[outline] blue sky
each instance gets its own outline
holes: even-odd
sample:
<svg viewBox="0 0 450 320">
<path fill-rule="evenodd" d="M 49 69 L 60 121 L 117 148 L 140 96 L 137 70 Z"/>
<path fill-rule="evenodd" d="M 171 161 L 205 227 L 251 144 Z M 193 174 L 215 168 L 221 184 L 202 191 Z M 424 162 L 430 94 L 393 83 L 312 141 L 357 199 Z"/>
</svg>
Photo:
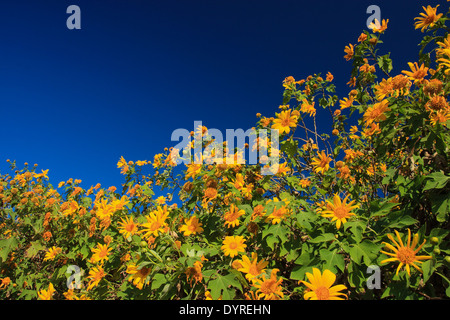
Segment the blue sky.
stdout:
<svg viewBox="0 0 450 320">
<path fill-rule="evenodd" d="M 340 98 L 347 95 L 351 64 L 343 58 L 345 46 L 356 41 L 362 30 L 366 29 L 367 7 L 374 4 L 380 6 L 382 19 L 389 19 L 388 29 L 383 38 L 382 51 L 391 52 L 395 73 L 407 68 L 407 61 L 417 61 L 421 32 L 414 29 L 413 20 L 422 10 L 421 5 L 442 3 L 439 12 L 444 12 L 449 7 L 445 1 L 375 1 L 226 0 L 166 0 L 162 1 L 138 0 L 118 1 L 52 0 L 42 1 L 4 0 L 0 5 L 0 120 L 0 171 L 6 172 L 6 159 L 16 160 L 20 168 L 24 162 L 39 164 L 39 169 L 48 169 L 52 184 L 71 178 L 81 179 L 86 189 L 98 182 L 104 187 L 119 186 L 123 181 L 116 164 L 121 155 L 128 160 L 150 160 L 165 147 L 177 145 L 169 139 L 176 128 L 193 129 L 194 121 L 201 120 L 206 127 L 224 130 L 241 128 L 245 130 L 255 125 L 257 112 L 273 117 L 282 101 L 282 79 L 291 75 L 300 80 L 314 73 L 333 73 Z M 73 3 L 81 8 L 81 30 L 68 30 L 66 8 Z"/>
</svg>

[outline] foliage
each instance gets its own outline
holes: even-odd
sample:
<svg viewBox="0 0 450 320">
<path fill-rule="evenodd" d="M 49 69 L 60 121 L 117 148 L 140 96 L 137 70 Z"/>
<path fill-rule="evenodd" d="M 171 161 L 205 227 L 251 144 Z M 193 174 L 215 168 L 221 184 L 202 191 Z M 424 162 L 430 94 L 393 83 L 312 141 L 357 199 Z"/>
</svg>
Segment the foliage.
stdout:
<svg viewBox="0 0 450 320">
<path fill-rule="evenodd" d="M 12 172 L 0 175 L 0 299 L 281 299 L 328 298 L 334 281 L 341 293 L 333 295 L 353 299 L 425 299 L 450 297 L 450 265 L 449 223 L 450 202 L 449 129 L 450 109 L 447 98 L 450 91 L 450 38 L 446 24 L 450 14 L 435 16 L 427 9 L 430 19 L 415 22 L 426 34 L 420 44 L 420 59 L 398 75 L 391 75 L 392 63 L 389 53 L 381 54 L 382 35 L 388 29 L 386 21 L 359 36 L 357 43 L 345 47 L 345 59 L 353 64 L 348 95 L 339 99 L 330 72 L 323 79 L 319 73 L 298 81 L 291 77 L 285 79 L 282 105 L 273 118 L 259 115 L 255 131 L 274 127 L 280 131 L 279 149 L 269 148 L 281 160 L 277 175 L 261 175 L 262 165 L 208 162 L 209 155 L 205 153 L 202 163 L 188 163 L 182 173 L 174 161 L 189 156 L 172 148 L 154 157 L 153 161 L 127 161 L 121 157 L 118 165 L 125 180 L 121 190 L 94 186 L 87 190 L 80 187 L 81 181 L 71 179 L 54 186 L 49 182 L 48 171 L 37 172 L 37 166 L 18 168 L 15 162 L 10 162 Z M 318 133 L 316 123 L 316 112 L 329 111 L 332 122 L 331 133 Z M 204 148 L 212 142 L 207 127 L 191 133 Z M 381 273 L 379 287 L 369 288 L 370 267 L 379 266 Z M 226 150 L 232 152 L 231 159 L 243 158 L 246 150 Z M 158 189 L 168 192 L 165 196 L 155 197 Z M 313 280 L 323 279 L 324 286 Z"/>
</svg>

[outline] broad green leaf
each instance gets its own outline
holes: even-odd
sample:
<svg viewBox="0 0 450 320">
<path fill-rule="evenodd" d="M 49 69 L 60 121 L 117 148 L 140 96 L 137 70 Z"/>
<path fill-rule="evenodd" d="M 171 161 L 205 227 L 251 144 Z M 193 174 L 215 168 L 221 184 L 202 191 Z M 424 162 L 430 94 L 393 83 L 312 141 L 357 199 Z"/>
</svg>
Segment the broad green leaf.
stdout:
<svg viewBox="0 0 450 320">
<path fill-rule="evenodd" d="M 362 261 L 367 266 L 371 265 L 373 261 L 377 258 L 379 250 L 380 250 L 381 246 L 373 243 L 372 241 L 364 240 L 363 242 L 356 244 L 351 245 L 349 250 L 350 256 L 352 261 L 359 265 Z"/>
<path fill-rule="evenodd" d="M 320 235 L 313 239 L 309 240 L 310 243 L 319 243 L 326 242 L 334 240 L 336 240 L 335 235 L 336 234 L 330 233 L 324 233 Z"/>
<path fill-rule="evenodd" d="M 8 254 L 12 251 L 17 247 L 18 243 L 17 239 L 15 237 L 11 237 L 11 238 L 0 240 L 0 257 L 4 263 L 7 260 Z"/>
<path fill-rule="evenodd" d="M 222 300 L 232 300 L 235 295 L 235 290 L 228 287 L 234 287 L 242 290 L 241 283 L 237 280 L 233 274 L 228 274 L 224 276 L 219 274 L 214 280 L 209 281 L 208 286 L 210 290 L 212 298 L 215 300 L 219 299 L 220 296 L 222 296 Z"/>
<path fill-rule="evenodd" d="M 321 251 L 320 249 L 320 254 L 321 260 L 325 261 L 324 268 L 329 270 L 335 273 L 337 273 L 338 270 L 336 268 L 340 269 L 340 271 L 344 271 L 345 267 L 345 263 L 343 255 L 339 253 L 339 249 L 336 249 L 331 251 L 327 249 L 322 249 Z"/>
</svg>

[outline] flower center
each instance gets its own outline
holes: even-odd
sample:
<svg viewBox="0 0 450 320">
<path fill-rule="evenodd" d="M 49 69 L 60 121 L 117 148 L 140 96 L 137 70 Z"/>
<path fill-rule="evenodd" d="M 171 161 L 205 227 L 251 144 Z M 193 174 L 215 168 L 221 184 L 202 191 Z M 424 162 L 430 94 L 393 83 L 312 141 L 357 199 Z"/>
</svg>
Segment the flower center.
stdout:
<svg viewBox="0 0 450 320">
<path fill-rule="evenodd" d="M 288 127 L 290 122 L 290 118 L 284 118 L 281 123 L 283 127 Z"/>
<path fill-rule="evenodd" d="M 337 207 L 339 208 L 335 208 L 334 213 L 335 216 L 339 219 L 345 218 L 347 215 L 347 209 L 344 207 Z"/>
<path fill-rule="evenodd" d="M 328 288 L 322 286 L 313 291 L 315 292 L 318 299 L 319 300 L 327 300 L 329 297 L 329 292 Z"/>
<path fill-rule="evenodd" d="M 229 248 L 233 250 L 235 250 L 238 246 L 236 242 L 233 242 L 229 244 Z"/>
<path fill-rule="evenodd" d="M 261 285 L 261 292 L 263 292 L 265 294 L 270 294 L 275 292 L 276 290 L 276 281 L 272 280 L 265 280 Z"/>
<path fill-rule="evenodd" d="M 257 267 L 255 266 L 257 265 L 252 264 L 251 266 L 250 264 L 249 271 L 248 273 L 255 276 L 259 275 L 259 271 Z"/>
<path fill-rule="evenodd" d="M 154 222 L 153 224 L 152 222 L 151 229 L 153 231 L 154 231 L 160 228 L 161 224 L 158 222 Z"/>
<path fill-rule="evenodd" d="M 415 260 L 415 254 L 413 250 L 411 248 L 407 247 L 402 247 L 398 250 L 397 255 L 397 257 L 400 262 L 404 264 L 410 264 L 414 262 Z"/>
<path fill-rule="evenodd" d="M 129 232 L 132 232 L 134 230 L 135 226 L 132 222 L 131 224 L 126 225 L 125 230 Z"/>
</svg>

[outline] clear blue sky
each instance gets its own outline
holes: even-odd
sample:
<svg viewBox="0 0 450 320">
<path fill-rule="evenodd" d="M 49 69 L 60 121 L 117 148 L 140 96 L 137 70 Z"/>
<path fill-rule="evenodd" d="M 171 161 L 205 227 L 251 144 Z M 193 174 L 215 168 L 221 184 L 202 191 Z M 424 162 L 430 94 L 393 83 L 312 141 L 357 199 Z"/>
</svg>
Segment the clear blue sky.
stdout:
<svg viewBox="0 0 450 320">
<path fill-rule="evenodd" d="M 213 0 L 107 0 L 48 0 L 42 1 L 2 0 L 0 7 L 0 171 L 5 172 L 7 159 L 16 160 L 20 168 L 26 162 L 39 164 L 39 169 L 48 169 L 51 182 L 55 185 L 60 181 L 75 178 L 83 180 L 82 186 L 88 188 L 99 181 L 104 187 L 119 186 L 123 181 L 116 164 L 121 155 L 128 160 L 152 160 L 154 154 L 178 143 L 170 141 L 171 133 L 178 128 L 193 129 L 194 120 L 201 120 L 206 127 L 222 129 L 247 129 L 255 125 L 257 112 L 270 117 L 277 111 L 282 99 L 282 80 L 290 74 L 299 80 L 313 73 L 333 73 L 340 98 L 348 93 L 347 85 L 351 64 L 343 58 L 345 46 L 356 41 L 362 30 L 366 29 L 367 7 L 373 4 L 380 6 L 382 19 L 390 19 L 383 49 L 392 52 L 395 73 L 407 69 L 407 61 L 417 61 L 418 43 L 422 33 L 414 29 L 413 20 L 422 10 L 421 5 L 442 3 L 439 12 L 447 11 L 448 5 L 445 1 L 373 1 L 229 0 L 225 1 Z M 70 30 L 66 28 L 67 7 L 73 3 L 81 8 L 81 30 Z"/>
</svg>

